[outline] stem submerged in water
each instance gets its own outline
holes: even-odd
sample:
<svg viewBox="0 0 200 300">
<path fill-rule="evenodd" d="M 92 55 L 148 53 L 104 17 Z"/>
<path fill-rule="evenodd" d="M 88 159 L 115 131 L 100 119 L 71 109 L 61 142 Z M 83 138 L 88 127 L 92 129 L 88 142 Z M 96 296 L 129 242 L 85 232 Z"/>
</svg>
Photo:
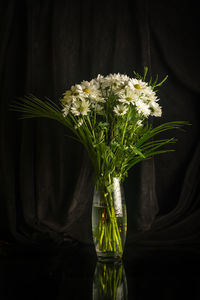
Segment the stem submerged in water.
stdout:
<svg viewBox="0 0 200 300">
<path fill-rule="evenodd" d="M 109 186 L 103 186 L 103 188 L 99 187 L 99 197 L 101 204 L 99 203 L 95 206 L 94 204 L 93 210 L 96 210 L 95 214 L 96 218 L 96 224 L 95 231 L 93 227 L 93 236 L 97 251 L 97 255 L 105 257 L 107 255 L 111 257 L 122 257 L 125 238 L 126 232 L 126 220 L 124 220 L 124 216 L 126 218 L 126 213 L 123 215 L 125 211 L 123 207 L 122 201 L 122 197 L 119 196 L 119 199 L 117 199 L 115 193 L 111 191 Z M 116 201 L 118 201 L 117 205 L 120 205 L 121 212 L 120 214 L 116 205 Z"/>
</svg>

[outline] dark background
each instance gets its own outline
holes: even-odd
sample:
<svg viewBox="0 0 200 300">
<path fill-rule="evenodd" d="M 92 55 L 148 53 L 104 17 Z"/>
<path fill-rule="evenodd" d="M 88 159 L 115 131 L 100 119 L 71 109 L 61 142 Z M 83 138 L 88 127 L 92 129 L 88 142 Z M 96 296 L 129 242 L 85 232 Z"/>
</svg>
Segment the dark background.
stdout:
<svg viewBox="0 0 200 300">
<path fill-rule="evenodd" d="M 99 73 L 105 75 L 119 71 L 133 77 L 133 69 L 142 74 L 144 66 L 148 66 L 150 74 L 154 75 L 158 74 L 161 80 L 167 73 L 169 78 L 159 92 L 160 103 L 163 108 L 163 118 L 153 118 L 153 124 L 157 125 L 165 121 L 186 120 L 193 124 L 184 131 L 173 131 L 162 136 L 175 136 L 178 140 L 174 147 L 176 151 L 141 163 L 132 169 L 124 185 L 128 214 L 128 232 L 125 258 L 132 259 L 135 248 L 140 253 L 146 252 L 147 257 L 153 253 L 175 253 L 180 257 L 195 257 L 200 255 L 200 218 L 199 177 L 200 157 L 199 134 L 199 96 L 200 92 L 199 75 L 200 66 L 199 59 L 199 10 L 197 1 L 148 1 L 143 0 L 127 1 L 96 1 L 10 0 L 0 2 L 0 106 L 0 135 L 1 139 L 0 150 L 0 239 L 3 244 L 14 246 L 47 247 L 49 251 L 55 245 L 61 247 L 66 243 L 77 241 L 92 247 L 91 220 L 91 213 L 93 186 L 93 177 L 92 170 L 87 154 L 81 145 L 66 137 L 67 129 L 53 121 L 45 119 L 17 120 L 17 114 L 9 110 L 9 105 L 16 97 L 31 93 L 39 97 L 47 96 L 57 103 L 63 92 L 73 84 L 96 77 Z"/>
</svg>

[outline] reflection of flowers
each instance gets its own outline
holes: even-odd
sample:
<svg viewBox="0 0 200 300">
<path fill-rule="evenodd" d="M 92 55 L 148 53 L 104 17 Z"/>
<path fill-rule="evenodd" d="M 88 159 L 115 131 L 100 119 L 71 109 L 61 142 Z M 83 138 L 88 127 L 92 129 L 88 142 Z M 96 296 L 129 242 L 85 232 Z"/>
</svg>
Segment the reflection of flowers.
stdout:
<svg viewBox="0 0 200 300">
<path fill-rule="evenodd" d="M 103 263 L 97 263 L 97 264 L 94 276 L 93 285 L 93 300 L 109 299 L 110 300 L 119 300 L 123 299 L 124 300 L 128 299 L 128 292 L 126 279 L 125 272 L 123 266 L 123 264 L 118 262 L 114 262 L 116 263 L 111 263 L 107 264 Z"/>
</svg>

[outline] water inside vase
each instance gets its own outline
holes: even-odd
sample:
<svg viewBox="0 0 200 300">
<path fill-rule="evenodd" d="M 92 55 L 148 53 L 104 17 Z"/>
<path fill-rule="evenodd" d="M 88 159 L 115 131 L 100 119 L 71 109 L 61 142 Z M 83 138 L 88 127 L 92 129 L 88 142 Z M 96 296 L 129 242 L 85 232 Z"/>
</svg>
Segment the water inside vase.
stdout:
<svg viewBox="0 0 200 300">
<path fill-rule="evenodd" d="M 93 239 L 97 255 L 98 258 L 104 260 L 107 258 L 108 260 L 112 259 L 122 258 L 123 251 L 125 243 L 127 230 L 127 215 L 125 202 L 121 204 L 120 212 L 119 214 L 119 210 L 115 210 L 115 216 L 113 217 L 109 214 L 107 206 L 99 205 L 94 203 L 92 210 L 92 225 Z"/>
</svg>

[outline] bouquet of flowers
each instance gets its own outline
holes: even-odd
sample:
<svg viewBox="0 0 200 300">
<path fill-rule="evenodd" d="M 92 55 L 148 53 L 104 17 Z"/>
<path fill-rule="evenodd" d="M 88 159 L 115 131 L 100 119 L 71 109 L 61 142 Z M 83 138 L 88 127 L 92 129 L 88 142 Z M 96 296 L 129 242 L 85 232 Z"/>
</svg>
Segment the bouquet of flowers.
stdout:
<svg viewBox="0 0 200 300">
<path fill-rule="evenodd" d="M 167 144 L 171 144 L 176 142 L 175 138 L 163 139 L 152 139 L 157 135 L 167 130 L 176 129 L 189 123 L 182 121 L 175 121 L 165 123 L 153 128 L 149 121 L 149 117 L 161 117 L 162 111 L 157 94 L 157 90 L 166 81 L 167 75 L 160 83 L 157 76 L 154 81 L 151 77 L 147 83 L 146 78 L 148 70 L 145 66 L 143 77 L 134 71 L 134 78 L 120 74 L 111 74 L 107 76 L 98 75 L 97 77 L 89 81 L 83 81 L 79 84 L 75 84 L 62 95 L 59 106 L 47 98 L 43 101 L 33 95 L 29 95 L 14 102 L 11 106 L 13 110 L 23 113 L 23 118 L 44 117 L 54 119 L 70 129 L 72 133 L 72 138 L 78 140 L 86 149 L 94 167 L 95 181 L 96 188 L 102 190 L 105 205 L 109 208 L 106 217 L 112 223 L 112 230 L 106 230 L 105 219 L 98 231 L 98 239 L 102 243 L 98 245 L 104 251 L 108 251 L 108 246 L 112 252 L 117 246 L 119 252 L 122 252 L 122 247 L 119 228 L 117 224 L 112 194 L 113 190 L 113 179 L 118 179 L 119 183 L 123 182 L 127 176 L 130 169 L 136 164 L 155 155 L 165 153 L 174 150 L 162 148 Z"/>
</svg>

